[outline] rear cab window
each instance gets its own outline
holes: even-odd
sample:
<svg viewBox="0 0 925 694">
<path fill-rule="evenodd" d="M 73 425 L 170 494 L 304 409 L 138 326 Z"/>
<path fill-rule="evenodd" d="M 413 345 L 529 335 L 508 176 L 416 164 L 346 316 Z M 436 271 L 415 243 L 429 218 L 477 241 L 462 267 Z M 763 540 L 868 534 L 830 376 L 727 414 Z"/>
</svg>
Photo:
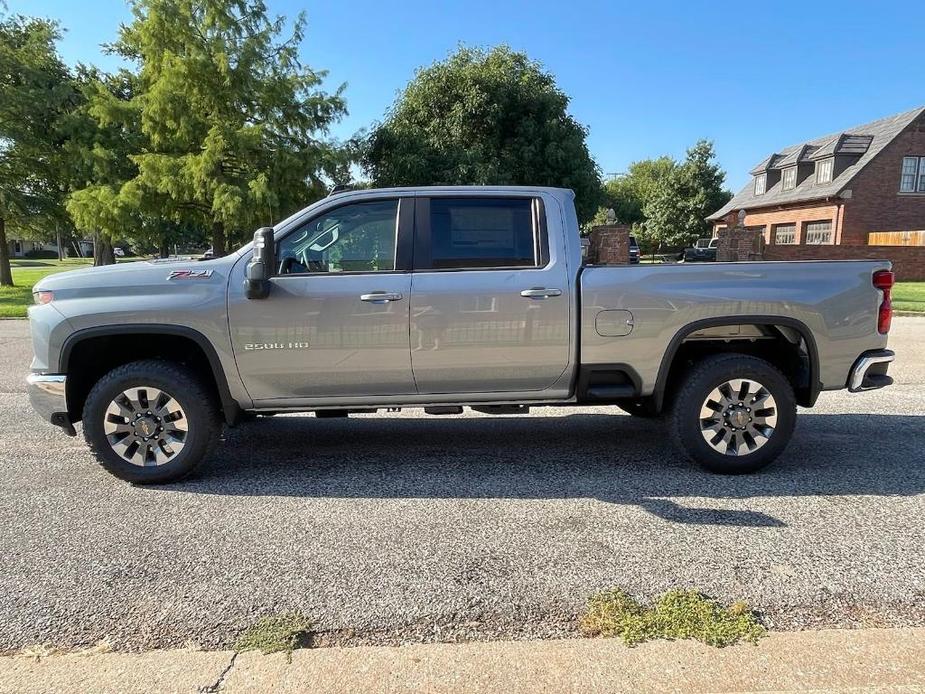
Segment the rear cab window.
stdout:
<svg viewBox="0 0 925 694">
<path fill-rule="evenodd" d="M 422 201 L 415 247 L 415 268 L 433 270 L 525 268 L 544 267 L 548 262 L 549 254 L 545 228 L 545 213 L 541 199 L 521 197 L 434 197 Z"/>
</svg>

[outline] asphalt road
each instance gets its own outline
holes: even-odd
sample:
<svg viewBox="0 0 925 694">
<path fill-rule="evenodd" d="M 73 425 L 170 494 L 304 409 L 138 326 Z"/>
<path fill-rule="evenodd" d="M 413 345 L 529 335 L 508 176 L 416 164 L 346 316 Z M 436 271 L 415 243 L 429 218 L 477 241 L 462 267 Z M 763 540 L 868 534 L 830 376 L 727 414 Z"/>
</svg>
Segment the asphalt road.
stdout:
<svg viewBox="0 0 925 694">
<path fill-rule="evenodd" d="M 429 418 L 415 411 L 325 421 L 308 416 L 278 417 L 235 429 L 193 480 L 156 488 L 135 488 L 107 475 L 88 455 L 81 438 L 70 439 L 32 414 L 23 390 L 30 349 L 25 321 L 0 321 L 0 651 L 41 643 L 75 647 L 107 638 L 118 649 L 180 646 L 191 640 L 205 647 L 228 646 L 240 629 L 266 614 L 297 609 L 316 619 L 322 642 L 348 643 L 560 635 L 574 634 L 574 618 L 590 593 L 616 584 L 644 597 L 673 587 L 696 587 L 723 599 L 746 598 L 773 627 L 925 624 L 925 319 L 897 318 L 891 339 L 896 386 L 869 394 L 824 393 L 816 409 L 802 412 L 794 442 L 776 466 L 757 476 L 715 477 L 692 467 L 671 450 L 659 425 L 594 408 L 538 409 L 529 416 Z"/>
</svg>

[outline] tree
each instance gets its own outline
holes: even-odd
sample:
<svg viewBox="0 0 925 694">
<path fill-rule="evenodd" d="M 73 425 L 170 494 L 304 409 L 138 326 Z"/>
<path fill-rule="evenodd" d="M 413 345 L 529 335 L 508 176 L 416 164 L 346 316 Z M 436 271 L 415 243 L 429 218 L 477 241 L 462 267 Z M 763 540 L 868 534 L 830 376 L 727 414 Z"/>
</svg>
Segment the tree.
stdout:
<svg viewBox="0 0 925 694">
<path fill-rule="evenodd" d="M 67 113 L 73 109 L 77 96 L 66 67 L 58 56 L 55 45 L 60 32 L 54 22 L 15 15 L 0 19 L 0 285 L 13 286 L 6 231 L 8 227 L 18 232 L 33 235 L 65 219 L 63 204 L 64 189 L 60 177 L 63 170 L 61 153 L 65 138 L 62 122 Z"/>
<path fill-rule="evenodd" d="M 133 106 L 132 99 L 138 92 L 138 76 L 125 69 L 109 76 L 92 67 L 78 66 L 77 79 L 84 101 L 71 117 L 70 124 L 71 136 L 67 145 L 72 163 L 72 191 L 67 200 L 67 209 L 77 228 L 93 236 L 94 242 L 94 264 L 111 264 L 114 260 L 112 245 L 118 239 L 132 238 L 136 245 L 159 246 L 171 222 L 162 218 L 170 208 L 168 196 L 151 193 L 144 195 L 136 180 L 140 170 L 132 158 L 144 149 L 147 141 L 141 129 L 139 110 Z"/>
<path fill-rule="evenodd" d="M 584 222 L 598 208 L 601 176 L 586 146 L 587 130 L 567 112 L 569 99 L 557 86 L 553 76 L 524 54 L 502 46 L 487 50 L 461 47 L 446 60 L 419 70 L 368 139 L 363 166 L 377 185 L 492 184 L 563 186 L 575 190 L 579 218 Z"/>
<path fill-rule="evenodd" d="M 646 240 L 661 247 L 686 245 L 699 237 L 710 234 L 707 216 L 724 205 L 731 197 L 731 193 L 723 188 L 725 174 L 715 159 L 715 153 L 711 141 L 701 140 L 687 151 L 685 161 L 672 169 L 669 175 L 660 178 L 643 210 L 646 220 L 643 226 Z"/>
<path fill-rule="evenodd" d="M 603 187 L 603 208 L 598 214 L 602 220 L 602 214 L 608 209 L 613 209 L 619 224 L 637 225 L 645 221 L 644 207 L 653 197 L 655 192 L 662 181 L 667 178 L 678 164 L 671 157 L 662 156 L 658 158 L 642 160 L 631 163 L 626 174 L 616 176 L 606 181 Z"/>
<path fill-rule="evenodd" d="M 226 253 L 226 232 L 274 222 L 324 192 L 326 176 L 344 172 L 343 161 L 335 147 L 319 138 L 346 111 L 340 89 L 332 95 L 319 89 L 325 75 L 301 65 L 297 54 L 306 23 L 300 14 L 288 38 L 280 39 L 286 21 L 283 17 L 269 18 L 262 0 L 132 0 L 133 21 L 122 29 L 112 50 L 140 65 L 134 92 L 120 103 L 100 92 L 97 114 L 109 113 L 127 123 L 137 122 L 143 138 L 140 151 L 130 157 L 138 173 L 116 189 L 112 186 L 98 189 L 82 197 L 100 196 L 99 214 L 110 200 L 117 215 L 135 215 L 159 207 L 175 222 L 210 227 L 215 255 Z"/>
</svg>

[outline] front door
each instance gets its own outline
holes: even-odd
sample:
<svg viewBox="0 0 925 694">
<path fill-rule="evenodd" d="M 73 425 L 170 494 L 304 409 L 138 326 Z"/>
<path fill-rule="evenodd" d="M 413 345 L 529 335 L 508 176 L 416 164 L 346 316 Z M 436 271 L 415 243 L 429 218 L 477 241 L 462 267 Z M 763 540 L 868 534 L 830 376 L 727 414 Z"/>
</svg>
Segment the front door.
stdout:
<svg viewBox="0 0 925 694">
<path fill-rule="evenodd" d="M 562 239 L 558 210 L 549 218 L 555 222 L 547 226 L 545 207 L 540 197 L 442 197 L 418 198 L 411 313 L 412 366 L 419 393 L 462 393 L 531 392 L 538 398 L 566 396 L 569 387 L 560 381 L 570 362 L 570 282 L 564 257 L 549 239 Z"/>
<path fill-rule="evenodd" d="M 229 320 L 236 360 L 246 389 L 257 405 L 271 405 L 273 401 L 300 401 L 321 397 L 362 397 L 412 394 L 416 392 L 410 364 L 409 315 L 411 282 L 410 267 L 410 243 L 414 200 L 393 198 L 343 204 L 328 208 L 276 240 L 279 270 L 267 299 L 248 301 L 233 283 L 230 289 Z"/>
</svg>

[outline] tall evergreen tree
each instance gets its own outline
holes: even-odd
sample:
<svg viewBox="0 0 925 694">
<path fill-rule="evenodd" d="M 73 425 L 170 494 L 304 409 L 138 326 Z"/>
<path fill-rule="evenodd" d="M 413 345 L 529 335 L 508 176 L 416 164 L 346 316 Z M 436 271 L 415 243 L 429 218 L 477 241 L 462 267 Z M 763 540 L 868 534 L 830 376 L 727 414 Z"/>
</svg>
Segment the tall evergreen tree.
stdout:
<svg viewBox="0 0 925 694">
<path fill-rule="evenodd" d="M 130 158 L 138 173 L 119 187 L 115 197 L 116 207 L 127 211 L 159 207 L 176 222 L 209 226 L 216 256 L 226 253 L 226 233 L 276 221 L 323 192 L 325 179 L 343 172 L 343 162 L 334 146 L 322 140 L 330 125 L 346 112 L 340 89 L 331 95 L 320 88 L 325 74 L 302 65 L 297 57 L 306 22 L 300 14 L 289 37 L 281 38 L 286 19 L 269 17 L 262 0 L 132 0 L 133 22 L 123 27 L 112 50 L 140 66 L 134 92 L 120 104 L 114 104 L 110 95 L 99 93 L 100 113 L 108 100 L 113 116 L 120 110 L 126 123 L 137 122 L 143 140 L 141 150 Z M 97 191 L 109 196 L 115 188 Z"/>
</svg>

